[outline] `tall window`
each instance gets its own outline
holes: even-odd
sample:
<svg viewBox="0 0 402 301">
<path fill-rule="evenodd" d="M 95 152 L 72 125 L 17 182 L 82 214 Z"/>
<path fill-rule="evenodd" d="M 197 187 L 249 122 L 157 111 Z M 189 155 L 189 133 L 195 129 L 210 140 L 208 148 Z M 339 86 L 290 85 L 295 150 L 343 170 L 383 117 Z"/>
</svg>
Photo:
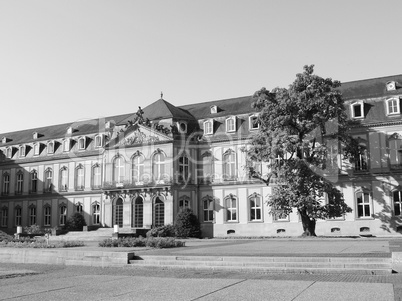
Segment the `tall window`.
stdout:
<svg viewBox="0 0 402 301">
<path fill-rule="evenodd" d="M 101 140 L 103 140 L 101 135 L 97 135 L 95 138 L 95 147 L 98 148 L 103 146 L 103 141 Z"/>
<path fill-rule="evenodd" d="M 97 203 L 92 204 L 92 221 L 94 225 L 100 224 L 100 204 L 96 202 Z"/>
<path fill-rule="evenodd" d="M 142 182 L 142 178 L 144 174 L 144 156 L 143 156 L 139 154 L 135 156 L 134 156 L 132 160 L 132 183 L 137 184 L 143 184 Z"/>
<path fill-rule="evenodd" d="M 36 156 L 40 154 L 40 143 L 35 143 L 34 146 L 34 155 Z"/>
<path fill-rule="evenodd" d="M 250 221 L 261 221 L 262 219 L 262 201 L 261 196 L 256 193 L 249 197 Z"/>
<path fill-rule="evenodd" d="M 30 192 L 33 193 L 37 193 L 37 182 L 38 184 L 37 174 L 36 170 L 33 170 L 30 174 Z"/>
<path fill-rule="evenodd" d="M 101 187 L 101 167 L 97 164 L 93 166 L 92 171 L 92 189 L 100 189 Z"/>
<path fill-rule="evenodd" d="M 352 117 L 355 118 L 364 118 L 364 104 L 360 102 L 359 103 L 355 103 L 351 105 L 351 109 Z"/>
<path fill-rule="evenodd" d="M 62 191 L 67 191 L 68 189 L 68 171 L 67 167 L 62 167 L 60 171 L 60 185 L 59 190 Z"/>
<path fill-rule="evenodd" d="M 51 224 L 51 207 L 49 205 L 45 205 L 44 208 L 44 226 L 50 226 Z"/>
<path fill-rule="evenodd" d="M 213 182 L 213 157 L 211 153 L 209 151 L 202 156 L 202 162 L 203 182 L 205 183 L 209 183 Z"/>
<path fill-rule="evenodd" d="M 81 202 L 79 202 L 75 205 L 76 213 L 84 214 L 83 213 L 83 206 Z"/>
<path fill-rule="evenodd" d="M 153 156 L 153 160 L 152 167 L 154 180 L 158 182 L 163 180 L 165 165 L 165 157 L 163 153 L 157 153 Z"/>
<path fill-rule="evenodd" d="M 80 150 L 84 150 L 86 147 L 86 141 L 85 137 L 81 137 L 80 139 L 79 137 L 78 144 L 78 149 Z"/>
<path fill-rule="evenodd" d="M 208 197 L 203 198 L 203 221 L 206 222 L 213 222 L 214 218 L 214 200 L 210 197 L 206 196 Z"/>
<path fill-rule="evenodd" d="M 402 214 L 402 191 L 394 191 L 393 194 L 394 211 L 394 215 L 397 216 L 401 216 Z"/>
<path fill-rule="evenodd" d="M 67 216 L 67 206 L 64 204 L 63 204 L 59 206 L 59 224 L 60 226 L 64 226 L 66 222 Z"/>
<path fill-rule="evenodd" d="M 355 170 L 358 171 L 366 171 L 368 168 L 367 162 L 368 162 L 367 146 L 364 144 L 360 144 L 358 153 L 355 158 Z"/>
<path fill-rule="evenodd" d="M 8 195 L 10 191 L 10 175 L 8 173 L 4 173 L 3 176 L 3 189 L 2 191 L 3 195 Z"/>
<path fill-rule="evenodd" d="M 1 212 L 0 219 L 1 217 L 1 227 L 8 227 L 8 208 L 6 207 L 2 207 Z"/>
<path fill-rule="evenodd" d="M 12 158 L 12 148 L 10 147 L 8 147 L 6 151 L 6 157 L 8 158 Z"/>
<path fill-rule="evenodd" d="M 180 158 L 179 156 L 179 181 L 187 181 L 189 177 L 189 161 L 187 156 L 185 155 L 187 154 L 183 154 Z"/>
<path fill-rule="evenodd" d="M 45 184 L 44 191 L 47 192 L 51 192 L 53 187 L 52 180 L 53 176 L 53 172 L 51 168 L 47 168 L 45 172 Z"/>
<path fill-rule="evenodd" d="M 84 184 L 84 167 L 80 164 L 76 169 L 76 177 L 75 179 L 76 183 L 75 190 L 84 190 L 85 185 Z"/>
<path fill-rule="evenodd" d="M 370 194 L 367 192 L 360 191 L 356 193 L 357 207 L 357 214 L 359 218 L 370 217 L 371 217 L 371 207 Z"/>
<path fill-rule="evenodd" d="M 21 226 L 22 224 L 22 208 L 19 206 L 18 205 L 15 209 L 15 226 Z"/>
<path fill-rule="evenodd" d="M 23 190 L 23 173 L 20 169 L 17 173 L 16 178 L 16 193 L 18 194 L 22 194 Z"/>
<path fill-rule="evenodd" d="M 28 209 L 29 211 L 29 225 L 33 225 L 36 224 L 36 206 L 32 205 L 31 206 L 30 205 Z"/>
<path fill-rule="evenodd" d="M 21 145 L 19 148 L 19 156 L 21 157 L 25 157 L 26 155 L 26 149 L 25 145 Z"/>
<path fill-rule="evenodd" d="M 113 172 L 114 180 L 117 183 L 122 183 L 124 182 L 125 174 L 125 162 L 123 158 L 122 157 L 118 157 L 114 160 L 113 165 L 114 174 Z"/>
<path fill-rule="evenodd" d="M 237 173 L 236 166 L 236 155 L 234 151 L 232 150 L 228 150 L 223 156 L 223 179 L 226 180 L 235 180 L 236 178 Z"/>
<path fill-rule="evenodd" d="M 54 152 L 54 141 L 50 141 L 49 143 L 48 141 L 47 148 L 47 153 L 49 154 L 53 154 Z"/>
<path fill-rule="evenodd" d="M 226 214 L 226 221 L 230 222 L 235 221 L 237 221 L 237 199 L 235 196 L 231 195 L 229 195 L 229 196 L 225 198 Z"/>
<path fill-rule="evenodd" d="M 230 118 L 226 119 L 226 131 L 229 132 L 234 132 L 236 129 L 236 117 L 234 116 L 232 117 L 228 117 Z"/>
<path fill-rule="evenodd" d="M 135 200 L 133 206 L 133 214 L 134 212 L 133 225 L 135 227 L 143 227 L 143 198 L 140 196 L 138 196 Z"/>
<path fill-rule="evenodd" d="M 164 202 L 158 197 L 157 196 L 154 202 L 153 214 L 154 220 L 154 224 L 153 226 L 157 227 L 165 225 L 164 224 Z"/>
<path fill-rule="evenodd" d="M 113 213 L 113 225 L 118 225 L 119 227 L 123 227 L 123 200 L 120 198 L 118 198 L 115 202 L 115 204 L 113 208 L 114 212 Z"/>
<path fill-rule="evenodd" d="M 70 140 L 71 139 L 67 138 L 63 140 L 63 151 L 66 152 L 70 151 L 70 144 L 71 146 L 70 141 Z"/>
</svg>

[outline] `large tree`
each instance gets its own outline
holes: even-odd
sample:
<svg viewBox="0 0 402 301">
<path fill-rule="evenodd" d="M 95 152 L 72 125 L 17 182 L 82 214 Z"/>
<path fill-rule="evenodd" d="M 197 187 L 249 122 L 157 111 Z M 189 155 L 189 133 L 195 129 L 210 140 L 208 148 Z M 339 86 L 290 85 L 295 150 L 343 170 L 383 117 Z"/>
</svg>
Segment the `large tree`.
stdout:
<svg viewBox="0 0 402 301">
<path fill-rule="evenodd" d="M 315 236 L 315 230 L 316 220 L 341 216 L 347 212 L 353 211 L 345 202 L 342 194 L 336 186 L 338 171 L 336 158 L 340 148 L 345 157 L 353 158 L 357 151 L 355 142 L 347 135 L 349 126 L 341 93 L 338 89 L 340 82 L 329 78 L 325 79 L 314 74 L 314 66 L 304 66 L 304 72 L 296 75 L 295 81 L 287 88 L 276 88 L 270 91 L 263 88 L 254 94 L 255 101 L 254 105 L 260 112 L 258 119 L 260 126 L 258 133 L 251 139 L 251 144 L 247 150 L 250 163 L 258 161 L 268 163 L 270 172 L 264 175 L 251 164 L 248 168 L 250 175 L 263 181 L 268 185 L 272 185 L 272 193 L 269 197 L 268 204 L 271 209 L 271 214 L 283 214 L 288 215 L 295 207 L 301 219 L 305 236 Z"/>
</svg>

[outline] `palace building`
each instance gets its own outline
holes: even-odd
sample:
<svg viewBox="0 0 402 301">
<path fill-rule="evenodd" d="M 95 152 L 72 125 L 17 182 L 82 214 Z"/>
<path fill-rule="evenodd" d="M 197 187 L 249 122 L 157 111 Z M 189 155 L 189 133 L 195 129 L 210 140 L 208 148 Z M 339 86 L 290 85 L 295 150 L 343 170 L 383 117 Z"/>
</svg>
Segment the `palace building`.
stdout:
<svg viewBox="0 0 402 301">
<path fill-rule="evenodd" d="M 258 113 L 252 107 L 253 97 L 243 97 L 178 106 L 161 99 L 133 113 L 1 134 L 0 139 L 0 229 L 13 234 L 18 226 L 38 225 L 44 228 L 63 227 L 68 217 L 77 212 L 82 213 L 90 227 L 112 227 L 117 224 L 124 233 L 173 223 L 177 214 L 184 208 L 191 208 L 200 220 L 203 237 L 250 236 L 295 236 L 303 233 L 300 219 L 296 211 L 288 215 L 271 214 L 266 202 L 272 187 L 249 177 L 245 168 L 248 163 L 244 150 L 250 138 L 259 130 Z M 346 201 L 353 211 L 339 218 L 317 221 L 316 235 L 371 235 L 378 236 L 402 234 L 402 75 L 387 77 L 343 83 L 341 88 L 349 118 L 357 121 L 351 132 L 365 148 L 353 164 L 341 159 L 338 143 L 332 145 L 331 161 L 336 167 L 335 183 L 343 193 Z M 269 165 L 253 162 L 263 174 L 269 172 Z"/>
</svg>

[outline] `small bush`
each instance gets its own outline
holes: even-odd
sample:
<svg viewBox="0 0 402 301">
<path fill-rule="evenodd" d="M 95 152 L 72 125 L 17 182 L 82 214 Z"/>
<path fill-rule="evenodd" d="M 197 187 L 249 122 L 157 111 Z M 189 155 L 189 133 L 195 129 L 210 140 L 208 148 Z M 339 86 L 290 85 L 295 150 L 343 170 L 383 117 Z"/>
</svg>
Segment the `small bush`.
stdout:
<svg viewBox="0 0 402 301">
<path fill-rule="evenodd" d="M 165 248 L 180 247 L 184 246 L 184 243 L 180 241 L 176 241 L 174 238 L 158 237 L 148 237 L 146 238 L 140 237 L 136 238 L 128 238 L 110 239 L 106 239 L 100 242 L 99 245 L 101 247 L 142 247 L 161 248 Z"/>
<path fill-rule="evenodd" d="M 14 237 L 0 230 L 0 242 L 3 241 L 12 241 Z"/>
<path fill-rule="evenodd" d="M 180 237 L 184 238 L 191 237 L 199 238 L 201 235 L 200 224 L 198 219 L 193 213 L 191 209 L 186 208 L 177 215 L 175 223 L 175 231 L 176 237 Z"/>
<path fill-rule="evenodd" d="M 175 228 L 173 225 L 169 224 L 170 225 L 166 225 L 154 228 L 148 231 L 146 235 L 148 237 L 174 237 L 175 235 Z"/>
<path fill-rule="evenodd" d="M 82 231 L 83 227 L 87 225 L 85 219 L 82 214 L 81 214 L 77 212 L 68 218 L 64 227 L 65 230 L 72 231 Z"/>
<path fill-rule="evenodd" d="M 20 240 L 15 239 L 11 241 L 4 241 L 0 242 L 0 247 L 24 248 L 60 248 L 75 247 L 84 246 L 84 243 L 79 241 L 62 241 L 48 244 L 46 240 L 42 238 L 40 239 L 34 240 L 36 239 L 23 238 L 25 239 L 18 239 Z"/>
</svg>

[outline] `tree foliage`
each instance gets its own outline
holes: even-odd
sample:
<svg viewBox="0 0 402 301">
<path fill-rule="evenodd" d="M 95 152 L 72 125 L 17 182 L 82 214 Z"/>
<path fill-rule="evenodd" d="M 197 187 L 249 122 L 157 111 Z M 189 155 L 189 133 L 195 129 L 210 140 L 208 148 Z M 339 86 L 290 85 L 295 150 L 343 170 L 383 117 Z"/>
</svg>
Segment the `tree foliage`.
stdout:
<svg viewBox="0 0 402 301">
<path fill-rule="evenodd" d="M 83 230 L 83 226 L 87 226 L 84 216 L 80 213 L 77 212 L 75 213 L 67 219 L 67 220 L 64 227 L 66 230 L 73 231 L 81 231 Z"/>
<path fill-rule="evenodd" d="M 182 238 L 192 237 L 199 238 L 201 235 L 200 224 L 198 219 L 196 215 L 194 215 L 191 209 L 187 208 L 178 213 L 178 214 L 175 221 L 175 233 L 177 237 L 184 237 Z"/>
<path fill-rule="evenodd" d="M 265 176 L 261 174 L 250 165 L 248 169 L 251 176 L 262 180 L 267 184 L 275 180 L 268 204 L 273 214 L 279 211 L 288 215 L 295 207 L 301 217 L 305 235 L 315 235 L 315 223 L 317 219 L 336 217 L 351 211 L 344 201 L 343 195 L 333 183 L 337 181 L 338 170 L 333 154 L 338 152 L 341 145 L 344 157 L 353 158 L 357 150 L 357 143 L 348 136 L 349 123 L 347 118 L 341 93 L 338 89 L 340 82 L 329 78 L 325 79 L 314 74 L 314 65 L 304 66 L 304 72 L 296 75 L 295 81 L 287 88 L 276 88 L 270 91 L 264 88 L 256 92 L 254 105 L 260 112 L 259 116 L 260 130 L 252 139 L 248 152 L 249 161 L 260 161 L 270 163 L 270 173 Z"/>
</svg>

